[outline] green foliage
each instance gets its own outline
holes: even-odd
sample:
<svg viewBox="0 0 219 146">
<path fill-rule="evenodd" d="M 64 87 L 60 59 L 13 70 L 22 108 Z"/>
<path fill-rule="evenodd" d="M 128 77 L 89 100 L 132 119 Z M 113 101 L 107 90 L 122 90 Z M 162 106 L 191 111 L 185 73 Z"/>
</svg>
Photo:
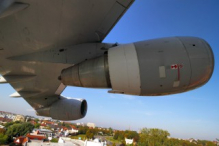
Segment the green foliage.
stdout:
<svg viewBox="0 0 219 146">
<path fill-rule="evenodd" d="M 17 136 L 22 136 L 27 134 L 28 133 L 33 132 L 31 131 L 35 128 L 34 127 L 31 123 L 21 123 L 23 124 L 18 123 L 20 124 L 15 124 L 10 126 L 7 131 L 6 134 L 7 135 L 12 138 L 12 137 Z"/>
<path fill-rule="evenodd" d="M 125 139 L 125 138 L 129 139 L 133 139 L 135 141 L 133 142 L 138 142 L 139 140 L 139 134 L 135 131 L 131 131 L 127 130 L 125 131 L 116 131 L 113 138 L 116 140 L 120 140 L 121 141 Z"/>
<path fill-rule="evenodd" d="M 5 127 L 6 128 L 7 128 L 14 124 L 14 122 L 9 122 L 4 125 Z"/>
<path fill-rule="evenodd" d="M 0 134 L 0 145 L 7 144 L 8 140 L 8 136 L 1 133 Z"/>
<path fill-rule="evenodd" d="M 58 143 L 58 139 L 56 138 L 54 138 L 49 142 Z"/>
<path fill-rule="evenodd" d="M 34 128 L 39 128 L 40 126 L 40 124 L 38 123 L 34 125 Z"/>
<path fill-rule="evenodd" d="M 153 129 L 143 128 L 141 131 L 139 142 L 139 145 L 142 146 L 157 146 L 164 145 L 165 141 L 169 140 L 166 138 L 171 135 L 168 133 L 170 132 L 160 129 Z"/>
<path fill-rule="evenodd" d="M 123 140 L 121 146 L 126 146 L 126 144 L 125 140 Z"/>
<path fill-rule="evenodd" d="M 86 133 L 89 129 L 89 127 L 85 126 L 80 126 L 79 129 L 78 133 L 81 134 L 86 134 Z"/>
<path fill-rule="evenodd" d="M 198 145 L 205 146 L 215 146 L 215 144 L 213 142 L 205 140 L 198 140 L 197 143 Z"/>
<path fill-rule="evenodd" d="M 59 121 L 58 126 L 62 126 L 62 123 L 60 122 Z"/>
<path fill-rule="evenodd" d="M 176 139 L 172 138 L 168 139 L 164 142 L 164 144 L 166 146 L 193 146 L 196 144 L 192 143 L 188 142 L 190 141 Z"/>
<path fill-rule="evenodd" d="M 111 136 L 107 136 L 109 137 L 106 137 L 107 140 L 111 142 L 117 144 L 115 145 L 121 144 L 122 141 L 120 140 L 121 141 L 117 140 L 116 140 Z"/>
<path fill-rule="evenodd" d="M 70 124 L 64 122 L 63 121 L 62 126 L 69 128 L 71 128 Z"/>
<path fill-rule="evenodd" d="M 37 123 L 39 122 L 39 119 L 35 118 L 37 119 L 33 120 Z"/>
<path fill-rule="evenodd" d="M 215 144 L 213 142 L 204 140 L 200 140 L 191 142 L 187 140 L 182 140 L 171 138 L 167 138 L 168 135 L 169 137 L 169 133 L 166 131 L 159 129 L 149 129 L 145 128 L 141 131 L 142 133 L 140 135 L 140 139 L 138 145 L 139 146 L 215 146 Z"/>
<path fill-rule="evenodd" d="M 164 145 L 167 146 L 215 146 L 215 144 L 213 142 L 205 140 L 200 140 L 192 142 L 190 142 L 187 140 L 182 140 L 171 138 L 172 139 L 168 139 L 165 143 Z"/>
<path fill-rule="evenodd" d="M 94 133 L 92 133 L 89 129 L 86 133 L 86 137 L 89 139 L 93 139 L 94 137 Z"/>
<path fill-rule="evenodd" d="M 124 139 L 124 135 L 125 135 L 124 131 L 116 131 L 113 138 L 116 140 L 123 140 Z"/>
<path fill-rule="evenodd" d="M 103 135 L 108 136 L 112 136 L 113 134 L 113 129 L 112 128 L 106 129 L 102 129 L 94 128 L 96 129 L 92 129 L 96 131 L 96 133 L 103 133 Z"/>
<path fill-rule="evenodd" d="M 13 124 L 23 123 L 21 121 L 15 121 Z"/>
<path fill-rule="evenodd" d="M 187 140 L 182 140 L 171 138 L 169 139 L 166 141 L 165 140 L 164 146 L 215 146 L 215 144 L 213 142 L 204 140 L 200 140 L 192 142 L 190 142 Z"/>
<path fill-rule="evenodd" d="M 113 134 L 113 130 L 110 126 L 109 131 L 109 135 L 112 135 Z"/>
<path fill-rule="evenodd" d="M 126 130 L 125 133 L 125 138 L 129 139 L 133 139 L 135 141 L 133 142 L 138 142 L 139 140 L 139 135 L 136 131 L 132 131 Z"/>
<path fill-rule="evenodd" d="M 86 140 L 86 135 L 79 135 L 75 136 L 71 136 L 71 139 L 79 139 L 80 138 L 82 140 Z"/>
<path fill-rule="evenodd" d="M 0 134 L 5 134 L 6 130 L 1 128 L 0 129 Z"/>
<path fill-rule="evenodd" d="M 78 127 L 78 131 L 79 129 L 78 134 L 86 134 L 88 130 L 91 131 L 89 132 L 95 134 L 93 135 L 98 135 L 99 133 L 103 133 L 103 135 L 108 136 L 112 135 L 113 133 L 113 132 L 112 128 L 108 129 L 98 129 L 97 127 L 92 129 L 89 129 L 89 127 L 85 126 L 75 126 Z"/>
<path fill-rule="evenodd" d="M 125 146 L 125 138 L 132 139 L 134 139 L 134 144 L 128 145 L 129 146 L 133 146 L 137 144 L 139 146 L 214 146 L 213 142 L 203 140 L 199 140 L 194 142 L 190 142 L 186 140 L 181 140 L 172 138 L 168 138 L 168 136 L 170 136 L 169 132 L 161 129 L 151 129 L 143 128 L 140 135 L 135 131 L 128 131 L 130 130 L 122 131 L 117 131 L 115 132 L 113 137 L 111 136 L 107 136 L 106 139 L 112 142 L 114 146 L 120 144 L 121 146 Z M 100 128 L 89 129 L 89 127 L 85 126 L 78 126 L 79 131 L 79 135 L 73 136 L 70 138 L 75 139 L 79 139 L 79 136 L 83 141 L 87 138 L 89 139 L 93 139 L 94 135 L 98 135 L 99 133 L 103 133 L 103 135 L 111 135 L 113 134 L 113 130 L 112 128 L 106 129 L 98 129 Z M 67 127 L 70 124 L 66 123 L 60 123 L 58 124 L 63 125 Z M 54 139 L 50 141 L 52 142 L 56 142 L 59 140 L 55 139 Z"/>
</svg>

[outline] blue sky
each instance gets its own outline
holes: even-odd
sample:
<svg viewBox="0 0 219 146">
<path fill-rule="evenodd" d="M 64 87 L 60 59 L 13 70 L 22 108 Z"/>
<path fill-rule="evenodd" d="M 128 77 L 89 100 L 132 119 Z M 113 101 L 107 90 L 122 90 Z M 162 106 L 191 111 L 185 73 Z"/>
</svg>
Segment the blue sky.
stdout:
<svg viewBox="0 0 219 146">
<path fill-rule="evenodd" d="M 104 42 L 117 43 L 129 43 L 149 39 L 173 36 L 195 36 L 205 39 L 211 46 L 213 50 L 215 58 L 215 69 L 211 80 L 205 85 L 195 90 L 184 93 L 166 96 L 154 97 L 147 97 L 113 94 L 107 93 L 108 89 L 92 89 L 73 87 L 68 87 L 63 93 L 64 96 L 78 98 L 85 98 L 88 102 L 88 109 L 87 116 L 79 122 L 94 122 L 97 126 L 110 127 L 118 129 L 125 129 L 138 130 L 144 127 L 153 128 L 161 128 L 169 131 L 172 137 L 183 138 L 195 138 L 213 140 L 219 137 L 219 96 L 218 92 L 219 82 L 218 58 L 219 54 L 218 48 L 219 48 L 219 0 L 171 0 L 136 0 L 136 1 L 106 38 Z M 22 99 L 13 99 L 8 96 L 15 91 L 8 85 L 0 85 L 0 110 L 10 111 L 11 112 L 31 115 L 35 115 L 31 107 Z"/>
</svg>

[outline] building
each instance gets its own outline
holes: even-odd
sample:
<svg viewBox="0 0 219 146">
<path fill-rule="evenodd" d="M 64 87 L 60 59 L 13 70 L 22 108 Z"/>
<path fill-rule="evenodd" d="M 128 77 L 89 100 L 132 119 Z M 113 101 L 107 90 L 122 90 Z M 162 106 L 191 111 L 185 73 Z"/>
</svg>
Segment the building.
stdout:
<svg viewBox="0 0 219 146">
<path fill-rule="evenodd" d="M 197 139 L 196 139 L 191 138 L 187 140 L 191 143 L 197 144 Z"/>
<path fill-rule="evenodd" d="M 43 129 L 48 126 L 45 124 L 40 124 L 40 129 Z"/>
<path fill-rule="evenodd" d="M 69 133 L 72 134 L 77 134 L 78 132 L 78 130 L 75 126 L 71 125 L 70 124 L 71 129 L 70 127 Z"/>
<path fill-rule="evenodd" d="M 48 126 L 52 129 L 50 130 L 56 131 L 60 129 L 61 127 L 62 126 L 54 125 L 50 125 Z"/>
<path fill-rule="evenodd" d="M 90 128 L 95 128 L 95 124 L 93 123 L 87 123 L 87 126 Z"/>
<path fill-rule="evenodd" d="M 85 126 L 85 124 L 83 123 L 76 123 L 77 126 Z"/>
<path fill-rule="evenodd" d="M 6 116 L 2 114 L 0 116 L 2 118 L 6 118 Z"/>
<path fill-rule="evenodd" d="M 18 145 L 27 146 L 28 140 L 28 138 L 23 136 L 19 136 L 21 137 L 16 138 L 14 141 L 15 144 Z"/>
<path fill-rule="evenodd" d="M 34 135 L 38 134 L 39 135 L 40 134 L 49 136 L 53 136 L 52 135 L 53 132 L 51 130 L 45 129 L 33 129 L 32 133 L 36 134 Z"/>
<path fill-rule="evenodd" d="M 84 146 L 107 146 L 107 142 L 106 141 L 102 142 L 98 139 L 94 139 L 93 141 L 88 141 L 86 140 L 84 144 Z"/>
<path fill-rule="evenodd" d="M 71 133 L 69 132 L 71 128 L 69 129 L 66 127 L 62 127 L 60 131 L 59 132 L 60 134 L 65 136 L 65 137 L 69 135 Z"/>
<path fill-rule="evenodd" d="M 0 117 L 10 119 L 14 119 L 16 115 L 16 114 L 11 113 L 2 111 L 0 111 Z"/>
<path fill-rule="evenodd" d="M 58 125 L 54 122 L 52 122 L 50 121 L 45 120 L 40 123 L 43 124 L 44 124 L 48 126 L 49 125 Z"/>
<path fill-rule="evenodd" d="M 213 141 L 213 143 L 217 146 L 219 146 L 219 141 Z"/>
<path fill-rule="evenodd" d="M 4 124 L 10 122 L 12 122 L 12 119 L 4 118 L 0 117 L 0 124 Z"/>
<path fill-rule="evenodd" d="M 33 120 L 32 120 L 29 122 L 33 125 L 37 124 L 38 123 Z"/>
<path fill-rule="evenodd" d="M 38 131 L 33 132 L 35 133 L 30 133 L 26 135 L 29 139 L 34 140 L 41 140 L 42 141 L 46 139 L 46 135 L 44 134 L 42 134 Z"/>
<path fill-rule="evenodd" d="M 18 121 L 25 122 L 25 117 L 22 115 L 17 115 L 13 120 L 13 122 Z"/>
<path fill-rule="evenodd" d="M 132 144 L 133 143 L 133 139 L 127 139 L 125 138 L 126 145 L 127 144 Z"/>
</svg>

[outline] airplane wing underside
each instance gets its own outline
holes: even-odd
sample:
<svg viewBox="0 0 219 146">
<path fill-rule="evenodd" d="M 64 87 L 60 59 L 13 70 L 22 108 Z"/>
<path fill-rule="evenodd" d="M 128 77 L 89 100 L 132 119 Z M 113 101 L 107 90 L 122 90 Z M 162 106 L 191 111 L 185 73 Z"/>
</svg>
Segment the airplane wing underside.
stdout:
<svg viewBox="0 0 219 146">
<path fill-rule="evenodd" d="M 45 107 L 50 105 L 58 99 L 65 86 L 58 80 L 61 70 L 73 64 L 50 63 L 31 61 L 19 61 L 8 59 L 11 57 L 33 53 L 42 50 L 62 49 L 63 47 L 86 43 L 92 43 L 101 42 L 133 2 L 135 0 L 91 0 L 87 1 L 75 0 L 45 0 L 41 1 L 35 0 L 4 0 L 0 2 L 0 73 L 4 78 L 0 79 L 1 83 L 9 83 L 17 92 L 10 96 L 15 97 L 22 97 L 35 109 Z"/>
</svg>

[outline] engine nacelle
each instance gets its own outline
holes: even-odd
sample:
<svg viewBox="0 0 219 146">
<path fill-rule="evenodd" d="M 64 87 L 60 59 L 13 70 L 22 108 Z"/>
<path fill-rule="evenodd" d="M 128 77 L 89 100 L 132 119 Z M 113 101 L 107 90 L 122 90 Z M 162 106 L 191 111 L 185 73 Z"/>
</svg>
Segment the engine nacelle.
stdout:
<svg viewBox="0 0 219 146">
<path fill-rule="evenodd" d="M 62 97 L 61 98 L 50 106 L 48 107 L 43 108 L 36 110 L 37 114 L 37 115 L 42 116 L 50 117 L 54 119 L 63 120 L 77 120 L 82 118 L 85 117 L 85 116 L 87 112 L 87 104 L 86 100 L 82 99 L 70 99 Z"/>
<path fill-rule="evenodd" d="M 103 55 L 103 56 L 85 61 L 63 70 L 62 71 L 60 78 L 63 84 L 65 85 L 69 85 L 82 87 L 101 88 L 110 88 L 111 86 L 109 76 L 109 71 L 107 55 Z"/>
<path fill-rule="evenodd" d="M 211 48 L 205 40 L 193 37 L 172 37 L 170 38 L 166 38 L 143 41 L 130 44 L 122 45 L 112 48 L 108 50 L 108 55 L 85 61 L 62 71 L 61 76 L 61 80 L 63 84 L 83 87 L 104 88 L 112 88 L 111 93 L 118 93 L 136 95 L 164 95 L 184 92 L 201 86 L 209 80 L 213 72 L 214 66 L 214 57 Z"/>
</svg>

